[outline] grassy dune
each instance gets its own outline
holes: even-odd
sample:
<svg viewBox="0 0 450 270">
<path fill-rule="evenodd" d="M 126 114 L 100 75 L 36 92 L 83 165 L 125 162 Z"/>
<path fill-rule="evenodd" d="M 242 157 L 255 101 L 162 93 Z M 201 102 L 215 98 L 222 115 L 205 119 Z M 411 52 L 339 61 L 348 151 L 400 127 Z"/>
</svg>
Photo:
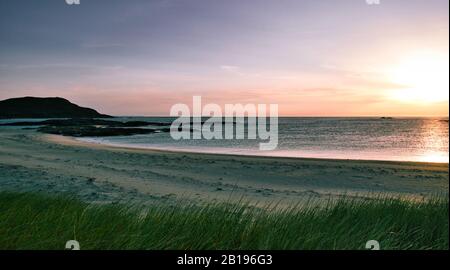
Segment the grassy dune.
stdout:
<svg viewBox="0 0 450 270">
<path fill-rule="evenodd" d="M 143 208 L 121 205 L 110 205 L 88 204 L 75 199 L 70 199 L 39 194 L 20 194 L 2 192 L 0 196 L 0 249 L 63 249 L 67 240 L 74 239 L 79 241 L 82 249 L 364 249 L 367 241 L 372 239 L 379 240 L 382 249 L 448 249 L 449 234 L 448 197 L 425 202 L 410 202 L 393 199 L 357 200 L 344 199 L 322 208 L 308 207 L 302 208 L 294 207 L 285 211 L 264 210 L 251 208 L 244 205 L 212 204 L 206 206 L 184 205 L 172 206 L 162 205 Z"/>
</svg>

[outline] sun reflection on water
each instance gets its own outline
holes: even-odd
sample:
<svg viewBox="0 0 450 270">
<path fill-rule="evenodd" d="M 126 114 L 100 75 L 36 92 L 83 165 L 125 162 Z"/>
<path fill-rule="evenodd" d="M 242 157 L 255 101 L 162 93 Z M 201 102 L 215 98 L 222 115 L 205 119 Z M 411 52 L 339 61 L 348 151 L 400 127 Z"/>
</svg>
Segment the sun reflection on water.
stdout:
<svg viewBox="0 0 450 270">
<path fill-rule="evenodd" d="M 422 128 L 422 138 L 420 142 L 420 147 L 423 151 L 417 152 L 418 160 L 426 162 L 430 162 L 449 163 L 449 148 L 448 125 L 448 121 L 440 120 L 431 120 L 429 121 L 424 121 Z M 429 150 L 434 149 L 436 150 Z"/>
</svg>

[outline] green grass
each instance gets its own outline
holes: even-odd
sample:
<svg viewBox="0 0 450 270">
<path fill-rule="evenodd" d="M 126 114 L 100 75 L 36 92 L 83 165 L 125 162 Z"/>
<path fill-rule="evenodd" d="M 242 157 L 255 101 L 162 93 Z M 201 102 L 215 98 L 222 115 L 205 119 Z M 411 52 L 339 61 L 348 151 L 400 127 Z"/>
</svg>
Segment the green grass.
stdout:
<svg viewBox="0 0 450 270">
<path fill-rule="evenodd" d="M 285 210 L 256 209 L 243 205 L 221 204 L 213 204 L 206 206 L 184 205 L 172 206 L 162 205 L 137 208 L 125 205 L 112 205 L 88 204 L 75 199 L 70 199 L 39 194 L 22 194 L 1 192 L 0 197 L 0 249 L 63 249 L 67 240 L 75 239 L 79 241 L 82 249 L 260 249 L 364 249 L 367 241 L 373 239 L 380 241 L 381 249 L 448 249 L 449 234 L 448 197 L 421 202 L 411 202 L 393 199 L 359 200 L 344 199 L 320 208 L 314 207 L 294 208 Z"/>
</svg>

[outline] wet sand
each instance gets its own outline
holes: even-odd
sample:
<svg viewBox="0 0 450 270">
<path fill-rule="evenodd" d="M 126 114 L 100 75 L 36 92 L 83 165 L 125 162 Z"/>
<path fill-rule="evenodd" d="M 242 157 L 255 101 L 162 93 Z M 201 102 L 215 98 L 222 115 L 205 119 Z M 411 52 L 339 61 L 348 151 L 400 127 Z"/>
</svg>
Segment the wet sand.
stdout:
<svg viewBox="0 0 450 270">
<path fill-rule="evenodd" d="M 242 156 L 131 149 L 81 142 L 69 137 L 39 134 L 33 130 L 11 129 L 0 129 L 0 191 L 41 192 L 56 194 L 70 194 L 91 202 L 131 202 L 135 203 L 176 202 L 183 200 L 196 203 L 216 201 L 233 201 L 242 200 L 261 205 L 272 204 L 289 205 L 302 203 L 308 200 L 326 200 L 344 195 L 360 197 L 387 196 L 398 196 L 410 199 L 428 198 L 436 194 L 444 194 L 448 196 L 449 182 L 448 164 L 430 163 L 338 160 Z"/>
</svg>

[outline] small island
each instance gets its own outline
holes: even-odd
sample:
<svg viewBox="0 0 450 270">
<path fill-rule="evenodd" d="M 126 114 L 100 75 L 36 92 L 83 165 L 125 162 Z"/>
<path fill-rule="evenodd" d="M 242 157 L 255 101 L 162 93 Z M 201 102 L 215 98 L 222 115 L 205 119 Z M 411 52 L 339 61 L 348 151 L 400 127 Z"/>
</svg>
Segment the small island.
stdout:
<svg viewBox="0 0 450 270">
<path fill-rule="evenodd" d="M 82 107 L 72 103 L 66 99 L 58 97 L 50 97 L 46 98 L 34 97 L 22 97 L 18 98 L 13 98 L 0 101 L 0 119 L 34 118 L 112 118 L 112 116 L 100 113 L 93 109 Z"/>
</svg>

